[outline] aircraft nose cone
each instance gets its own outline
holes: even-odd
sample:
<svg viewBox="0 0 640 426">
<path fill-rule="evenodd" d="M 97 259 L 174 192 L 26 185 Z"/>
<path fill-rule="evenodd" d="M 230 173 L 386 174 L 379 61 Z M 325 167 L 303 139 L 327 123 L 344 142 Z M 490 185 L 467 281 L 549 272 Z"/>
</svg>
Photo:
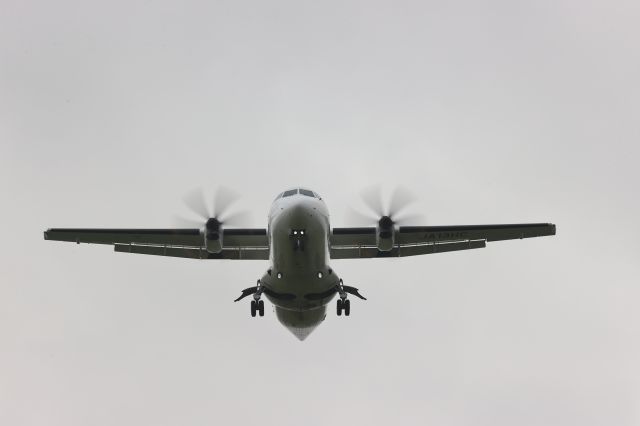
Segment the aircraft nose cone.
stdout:
<svg viewBox="0 0 640 426">
<path fill-rule="evenodd" d="M 290 310 L 276 307 L 276 315 L 281 324 L 282 324 L 297 338 L 301 341 L 305 340 L 325 318 L 326 314 L 326 310 L 324 306 L 310 310 L 302 311 Z"/>
<path fill-rule="evenodd" d="M 297 327 L 289 326 L 287 327 L 286 327 L 295 337 L 301 341 L 303 341 L 315 330 L 316 326 L 308 327 Z"/>
</svg>

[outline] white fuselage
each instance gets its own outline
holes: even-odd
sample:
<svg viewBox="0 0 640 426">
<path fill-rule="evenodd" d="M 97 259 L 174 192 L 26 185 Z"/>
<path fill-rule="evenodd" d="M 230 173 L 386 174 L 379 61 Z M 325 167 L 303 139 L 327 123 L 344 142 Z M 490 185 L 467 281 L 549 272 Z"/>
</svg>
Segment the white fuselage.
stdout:
<svg viewBox="0 0 640 426">
<path fill-rule="evenodd" d="M 339 282 L 339 278 L 329 266 L 329 237 L 330 233 L 329 214 L 324 202 L 319 198 L 298 194 L 277 198 L 273 204 L 269 213 L 268 228 L 271 266 L 261 279 L 261 283 L 265 288 L 265 294 L 274 306 L 279 321 L 302 340 L 326 317 L 326 306 L 336 294 L 333 290 Z"/>
</svg>

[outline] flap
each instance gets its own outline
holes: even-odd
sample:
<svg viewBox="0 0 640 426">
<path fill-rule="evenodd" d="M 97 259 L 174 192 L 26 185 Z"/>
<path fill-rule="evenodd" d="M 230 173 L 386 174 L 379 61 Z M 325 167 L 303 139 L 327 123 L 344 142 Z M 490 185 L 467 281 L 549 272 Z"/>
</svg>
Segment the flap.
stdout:
<svg viewBox="0 0 640 426">
<path fill-rule="evenodd" d="M 473 241 L 442 243 L 435 243 L 419 245 L 397 246 L 387 252 L 380 251 L 375 247 L 331 247 L 331 259 L 375 258 L 388 257 L 403 257 L 463 250 L 480 248 L 484 248 L 487 243 L 483 240 L 475 240 Z"/>
<path fill-rule="evenodd" d="M 376 227 L 354 227 L 352 228 L 333 228 L 331 235 L 330 242 L 332 247 L 339 246 L 352 246 L 356 245 L 369 246 L 376 246 Z"/>
<path fill-rule="evenodd" d="M 241 247 L 269 247 L 267 232 L 265 228 L 256 228 L 252 229 L 248 228 L 242 228 L 234 229 L 223 229 L 223 244 L 224 248 Z"/>
<path fill-rule="evenodd" d="M 202 248 L 178 247 L 154 246 L 147 245 L 123 244 L 116 244 L 113 249 L 118 252 L 141 254 L 196 259 L 220 259 L 243 260 L 269 260 L 269 252 L 268 248 L 225 248 L 219 253 L 210 253 Z"/>
</svg>

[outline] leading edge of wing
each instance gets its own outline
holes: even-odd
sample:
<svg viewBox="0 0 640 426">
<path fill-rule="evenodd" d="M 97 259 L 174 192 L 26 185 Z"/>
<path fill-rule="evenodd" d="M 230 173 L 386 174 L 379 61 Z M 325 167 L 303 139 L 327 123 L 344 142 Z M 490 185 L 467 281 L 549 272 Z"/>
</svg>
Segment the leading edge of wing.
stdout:
<svg viewBox="0 0 640 426">
<path fill-rule="evenodd" d="M 44 239 L 49 240 L 82 243 L 105 244 L 128 244 L 161 245 L 197 247 L 201 247 L 204 243 L 202 231 L 198 229 L 111 229 L 89 228 L 51 228 L 44 232 Z M 266 228 L 230 228 L 223 231 L 224 247 L 268 247 Z"/>
<path fill-rule="evenodd" d="M 44 239 L 49 240 L 82 243 L 107 244 L 126 243 L 168 244 L 190 246 L 199 246 L 201 243 L 201 235 L 199 229 L 128 229 L 114 228 L 110 229 L 96 228 L 51 228 L 44 232 Z"/>
</svg>

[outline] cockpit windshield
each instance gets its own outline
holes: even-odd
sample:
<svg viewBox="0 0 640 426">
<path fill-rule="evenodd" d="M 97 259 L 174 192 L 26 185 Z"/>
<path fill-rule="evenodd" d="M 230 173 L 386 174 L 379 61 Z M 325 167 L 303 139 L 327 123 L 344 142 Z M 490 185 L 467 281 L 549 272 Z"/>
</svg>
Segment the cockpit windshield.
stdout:
<svg viewBox="0 0 640 426">
<path fill-rule="evenodd" d="M 298 188 L 294 189 L 288 190 L 280 194 L 276 199 L 292 196 L 298 194 L 302 195 L 319 199 L 321 199 L 321 197 L 317 194 L 310 190 L 302 188 Z"/>
</svg>

